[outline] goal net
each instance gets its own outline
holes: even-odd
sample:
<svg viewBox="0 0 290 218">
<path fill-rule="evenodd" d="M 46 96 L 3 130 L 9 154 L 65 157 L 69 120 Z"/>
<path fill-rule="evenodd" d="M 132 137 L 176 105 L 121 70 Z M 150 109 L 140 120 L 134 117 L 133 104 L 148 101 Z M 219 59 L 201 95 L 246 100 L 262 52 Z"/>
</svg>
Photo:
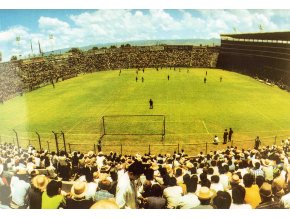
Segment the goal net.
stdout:
<svg viewBox="0 0 290 218">
<path fill-rule="evenodd" d="M 102 119 L 102 129 L 103 135 L 160 135 L 164 136 L 165 134 L 165 116 L 163 115 L 114 115 L 110 116 L 103 116 Z"/>
</svg>

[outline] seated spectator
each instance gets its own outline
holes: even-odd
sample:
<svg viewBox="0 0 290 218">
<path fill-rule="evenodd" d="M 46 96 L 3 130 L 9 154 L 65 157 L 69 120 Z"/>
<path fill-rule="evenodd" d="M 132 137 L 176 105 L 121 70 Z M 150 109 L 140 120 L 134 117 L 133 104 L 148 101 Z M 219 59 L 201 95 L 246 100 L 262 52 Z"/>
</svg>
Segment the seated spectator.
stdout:
<svg viewBox="0 0 290 218">
<path fill-rule="evenodd" d="M 284 206 L 284 208 L 290 209 L 290 191 L 289 193 L 281 197 L 281 201 Z"/>
<path fill-rule="evenodd" d="M 217 135 L 215 135 L 213 140 L 213 144 L 218 145 L 219 141 L 219 139 Z"/>
<path fill-rule="evenodd" d="M 110 181 L 106 179 L 107 180 L 101 180 L 98 185 L 97 192 L 96 191 L 94 199 L 97 201 L 103 200 L 106 199 L 114 198 L 114 195 L 109 192 L 109 191 L 111 188 L 111 183 Z"/>
<path fill-rule="evenodd" d="M 87 199 L 91 199 L 95 200 L 96 191 L 97 191 L 98 184 L 94 182 L 94 179 L 92 174 L 91 173 L 87 173 L 85 176 L 87 183 L 87 189 L 85 197 Z"/>
<path fill-rule="evenodd" d="M 11 196 L 10 198 L 11 192 L 10 187 L 6 185 L 0 185 L 0 209 L 11 209 L 10 206 Z"/>
<path fill-rule="evenodd" d="M 106 200 L 101 200 L 97 202 L 90 207 L 90 209 L 120 209 L 118 205 L 114 199 L 104 199 Z"/>
<path fill-rule="evenodd" d="M 87 190 L 88 187 L 86 182 L 75 182 L 71 189 L 71 196 L 66 199 L 66 205 L 65 209 L 88 209 L 92 206 L 94 202 L 91 198 L 89 199 L 87 199 L 85 198 Z"/>
<path fill-rule="evenodd" d="M 280 202 L 276 202 L 273 200 L 272 189 L 271 185 L 270 184 L 265 182 L 261 187 L 259 191 L 260 195 L 262 201 L 261 202 L 256 208 L 257 209 L 284 209 L 284 205 Z"/>
<path fill-rule="evenodd" d="M 244 202 L 246 192 L 244 187 L 240 185 L 237 185 L 232 188 L 232 199 L 233 201 L 231 205 L 230 209 L 252 209 L 251 205 L 250 204 L 246 204 L 245 201 Z"/>
<path fill-rule="evenodd" d="M 31 180 L 32 185 L 29 191 L 28 198 L 29 205 L 29 209 L 41 209 L 42 201 L 42 195 L 44 191 L 45 191 L 49 181 L 47 177 L 44 175 L 37 175 Z"/>
<path fill-rule="evenodd" d="M 286 189 L 285 175 L 284 177 L 281 172 L 282 170 L 277 168 L 277 174 L 272 183 L 272 189 L 274 196 L 275 201 L 279 201 L 284 194 L 285 196 L 285 192 L 284 189 Z"/>
<path fill-rule="evenodd" d="M 200 205 L 199 205 L 193 209 L 212 209 L 214 208 L 210 205 L 212 197 L 213 197 L 214 193 L 213 191 L 212 191 L 207 187 L 204 186 L 199 189 L 196 194 L 200 202 Z"/>
<path fill-rule="evenodd" d="M 153 184 L 151 188 L 151 196 L 147 197 L 143 199 L 143 207 L 146 209 L 165 209 L 166 205 L 166 200 L 162 197 L 163 193 L 163 191 L 160 185 L 158 184 Z"/>
<path fill-rule="evenodd" d="M 249 173 L 244 175 L 243 180 L 245 187 L 246 193 L 245 197 L 245 201 L 246 203 L 251 205 L 253 207 L 251 208 L 256 208 L 259 204 L 261 201 L 261 199 L 259 193 L 259 189 L 257 185 L 254 185 L 254 178 L 252 174 Z"/>
<path fill-rule="evenodd" d="M 265 181 L 265 180 L 264 176 L 257 176 L 256 179 L 256 184 L 258 185 L 259 189 Z"/>
<path fill-rule="evenodd" d="M 229 209 L 231 205 L 231 197 L 229 193 L 225 191 L 218 191 L 216 196 L 213 199 L 213 205 L 214 209 Z"/>
<path fill-rule="evenodd" d="M 169 177 L 168 182 L 168 187 L 164 189 L 163 193 L 163 197 L 165 198 L 167 203 L 166 207 L 169 209 L 171 209 L 176 208 L 178 204 L 183 193 L 182 187 L 177 185 L 177 182 L 175 177 Z"/>
<path fill-rule="evenodd" d="M 11 178 L 10 189 L 11 187 L 11 197 L 12 197 L 10 206 L 15 209 L 22 209 L 27 208 L 28 204 L 27 198 L 29 189 L 30 189 L 30 184 L 26 181 L 28 181 L 28 176 L 26 170 L 22 169 L 20 169 L 16 174 L 16 175 Z"/>
<path fill-rule="evenodd" d="M 265 181 L 269 183 L 272 183 L 273 179 L 273 170 L 274 170 L 272 165 L 269 159 L 265 159 L 267 160 L 262 161 L 263 165 L 262 169 L 264 173 Z"/>
<path fill-rule="evenodd" d="M 219 182 L 220 180 L 219 176 L 217 175 L 213 175 L 211 178 L 211 184 L 210 189 L 215 191 L 217 193 L 219 191 L 223 191 L 224 189 L 223 185 Z"/>
<path fill-rule="evenodd" d="M 41 208 L 44 209 L 57 209 L 65 206 L 66 200 L 65 202 L 65 197 L 61 194 L 62 182 L 53 180 L 51 180 L 48 184 L 46 188 L 46 191 L 43 192 L 42 197 L 42 204 Z"/>
<path fill-rule="evenodd" d="M 196 207 L 200 205 L 200 202 L 198 198 L 195 193 L 197 189 L 198 178 L 196 175 L 192 175 L 194 176 L 191 176 L 188 182 L 186 182 L 187 192 L 188 193 L 181 197 L 180 202 L 179 202 L 177 207 L 181 209 L 191 209 Z"/>
</svg>

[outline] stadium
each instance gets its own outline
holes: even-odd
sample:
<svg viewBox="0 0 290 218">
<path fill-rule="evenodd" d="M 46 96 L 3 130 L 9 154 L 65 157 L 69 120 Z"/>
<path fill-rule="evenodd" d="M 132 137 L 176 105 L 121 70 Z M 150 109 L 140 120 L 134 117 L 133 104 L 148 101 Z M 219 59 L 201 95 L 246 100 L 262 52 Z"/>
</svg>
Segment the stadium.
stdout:
<svg viewBox="0 0 290 218">
<path fill-rule="evenodd" d="M 231 185 L 231 190 L 240 191 L 242 182 L 244 189 L 259 185 L 260 191 L 267 192 L 269 184 L 276 202 L 270 205 L 274 208 L 289 207 L 289 164 L 288 166 L 290 107 L 289 95 L 290 85 L 290 32 L 256 32 L 258 33 L 220 34 L 221 45 L 174 45 L 164 44 L 137 46 L 128 44 L 106 47 L 94 47 L 85 51 L 79 48 L 72 48 L 67 52 L 60 54 L 41 54 L 37 57 L 27 58 L 0 63 L 0 141 L 2 156 L 0 164 L 6 173 L 6 177 L 13 168 L 20 175 L 29 173 L 30 179 L 42 175 L 53 181 L 62 181 L 62 191 L 78 198 L 84 197 L 76 191 L 83 192 L 87 183 L 98 180 L 101 191 L 106 192 L 106 197 L 93 193 L 94 202 L 116 197 L 117 206 L 114 202 L 104 202 L 108 207 L 133 208 L 191 208 L 200 207 L 206 209 L 212 204 L 216 208 L 228 208 L 226 199 L 223 205 L 218 203 L 229 197 L 225 193 Z M 116 195 L 117 181 L 116 176 L 123 167 L 133 176 L 143 178 L 140 191 L 139 206 L 127 199 L 121 206 L 121 200 Z M 16 200 L 11 201 L 8 206 L 14 208 L 28 208 L 37 205 L 34 198 L 27 204 L 22 204 Z M 175 202 L 176 195 L 195 192 L 196 196 L 189 202 Z M 251 200 L 246 190 L 246 201 L 249 207 L 256 208 L 264 198 Z M 68 198 L 66 206 L 59 207 L 77 208 L 76 203 Z M 157 180 L 161 184 L 163 195 L 157 194 L 161 191 L 152 188 Z M 93 203 L 87 199 L 80 207 L 89 208 Z M 19 166 L 29 164 L 24 174 Z M 262 176 L 266 183 L 259 183 L 257 176 Z M 187 178 L 185 172 L 199 176 Z M 52 204 L 47 203 L 43 208 L 49 208 Z M 0 183 L 5 185 L 9 178 Z M 8 162 L 14 159 L 13 166 Z M 280 206 L 282 197 L 284 205 Z M 236 206 L 243 204 L 235 202 Z"/>
</svg>

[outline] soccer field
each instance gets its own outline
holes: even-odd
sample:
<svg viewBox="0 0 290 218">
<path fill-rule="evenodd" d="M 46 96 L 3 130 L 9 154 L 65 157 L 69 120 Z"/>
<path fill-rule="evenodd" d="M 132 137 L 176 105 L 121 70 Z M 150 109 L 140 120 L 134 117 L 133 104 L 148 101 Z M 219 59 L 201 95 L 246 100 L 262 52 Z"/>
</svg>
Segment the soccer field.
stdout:
<svg viewBox="0 0 290 218">
<path fill-rule="evenodd" d="M 54 88 L 50 85 L 14 98 L 0 105 L 0 131 L 1 141 L 7 141 L 12 142 L 14 137 L 13 129 L 17 130 L 21 145 L 27 145 L 30 139 L 33 144 L 38 145 L 36 130 L 41 136 L 42 144 L 50 143 L 51 149 L 54 149 L 55 143 L 52 131 L 65 133 L 67 143 L 79 144 L 74 149 L 92 150 L 81 143 L 94 144 L 102 134 L 102 116 L 113 115 L 164 115 L 166 120 L 166 132 L 165 139 L 161 143 L 161 136 L 103 136 L 104 147 L 108 145 L 122 144 L 130 146 L 129 152 L 135 150 L 143 152 L 141 148 L 150 144 L 179 144 L 212 142 L 213 136 L 217 134 L 221 142 L 224 129 L 231 127 L 234 131 L 233 140 L 244 146 L 253 146 L 253 139 L 258 135 L 262 137 L 269 137 L 272 143 L 274 136 L 279 136 L 278 139 L 290 136 L 290 94 L 276 87 L 269 86 L 259 82 L 250 77 L 233 72 L 216 69 L 187 69 L 176 70 L 163 68 L 162 70 L 150 69 L 145 69 L 145 74 L 140 70 L 137 76 L 136 69 L 123 70 L 119 77 L 119 70 L 80 75 L 75 78 L 56 83 Z M 113 128 L 124 130 L 130 121 L 116 124 Z M 145 121 L 135 128 L 140 128 L 152 125 Z M 149 109 L 149 101 L 150 97 L 154 103 L 154 109 Z M 142 84 L 141 77 L 145 77 Z M 207 81 L 203 83 L 206 75 Z M 138 81 L 134 80 L 138 75 Z M 166 79 L 169 74 L 170 80 Z"/>
</svg>

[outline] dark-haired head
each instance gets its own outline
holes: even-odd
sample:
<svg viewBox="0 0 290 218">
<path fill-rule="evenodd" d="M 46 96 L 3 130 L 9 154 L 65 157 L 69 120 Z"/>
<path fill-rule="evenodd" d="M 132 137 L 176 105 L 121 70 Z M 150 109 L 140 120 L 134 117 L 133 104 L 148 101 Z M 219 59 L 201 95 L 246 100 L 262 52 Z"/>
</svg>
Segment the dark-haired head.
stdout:
<svg viewBox="0 0 290 218">
<path fill-rule="evenodd" d="M 47 195 L 50 197 L 52 197 L 56 195 L 60 194 L 60 193 L 62 186 L 62 182 L 53 180 L 51 180 L 48 184 L 46 189 L 47 191 Z"/>
</svg>

